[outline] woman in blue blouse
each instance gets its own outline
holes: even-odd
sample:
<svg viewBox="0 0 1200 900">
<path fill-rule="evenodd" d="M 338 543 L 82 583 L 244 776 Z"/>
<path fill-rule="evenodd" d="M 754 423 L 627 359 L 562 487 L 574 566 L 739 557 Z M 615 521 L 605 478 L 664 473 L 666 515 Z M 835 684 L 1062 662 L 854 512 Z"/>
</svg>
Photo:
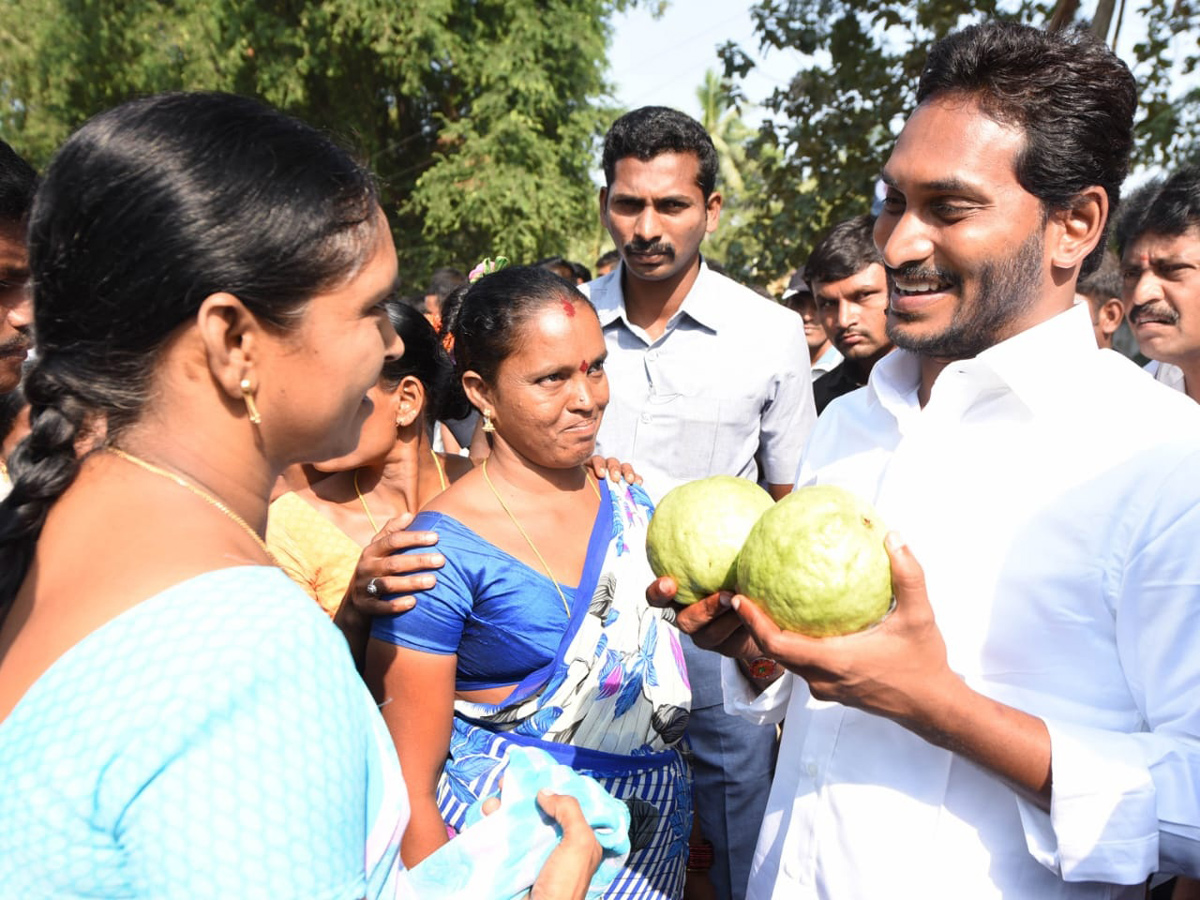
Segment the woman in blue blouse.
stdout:
<svg viewBox="0 0 1200 900">
<path fill-rule="evenodd" d="M 412 817 L 401 851 L 411 866 L 448 840 L 448 829 L 459 829 L 466 805 L 495 789 L 509 747 L 534 745 L 599 780 L 631 809 L 633 854 L 606 897 L 678 896 L 682 887 L 691 814 L 688 770 L 676 747 L 686 722 L 691 697 L 676 631 L 644 601 L 644 586 L 653 580 L 644 553 L 644 530 L 653 509 L 641 487 L 598 482 L 586 468 L 608 397 L 604 339 L 594 308 L 576 289 L 554 274 L 534 267 L 513 267 L 490 273 L 471 286 L 449 324 L 463 389 L 482 416 L 491 448 L 485 464 L 460 478 L 421 512 L 411 527 L 437 532 L 445 565 L 411 612 L 375 620 L 367 655 L 366 675 L 394 738 L 409 788 Z"/>
</svg>

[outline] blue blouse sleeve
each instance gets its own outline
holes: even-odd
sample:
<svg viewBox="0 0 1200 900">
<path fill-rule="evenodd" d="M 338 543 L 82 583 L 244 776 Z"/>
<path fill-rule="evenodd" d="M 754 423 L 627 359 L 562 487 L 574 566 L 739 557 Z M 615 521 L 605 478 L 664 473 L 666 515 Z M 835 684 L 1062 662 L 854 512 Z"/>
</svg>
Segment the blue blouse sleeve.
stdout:
<svg viewBox="0 0 1200 900">
<path fill-rule="evenodd" d="M 444 655 L 455 654 L 458 650 L 473 608 L 473 591 L 469 576 L 461 564 L 471 551 L 460 528 L 454 527 L 455 521 L 438 513 L 422 512 L 415 517 L 410 529 L 434 531 L 438 533 L 437 549 L 447 560 L 441 569 L 431 570 L 436 576 L 436 586 L 416 595 L 416 604 L 411 610 L 394 615 L 377 617 L 372 622 L 371 637 L 392 644 L 415 650 Z M 408 554 L 428 552 L 428 548 L 422 547 L 396 552 Z"/>
</svg>

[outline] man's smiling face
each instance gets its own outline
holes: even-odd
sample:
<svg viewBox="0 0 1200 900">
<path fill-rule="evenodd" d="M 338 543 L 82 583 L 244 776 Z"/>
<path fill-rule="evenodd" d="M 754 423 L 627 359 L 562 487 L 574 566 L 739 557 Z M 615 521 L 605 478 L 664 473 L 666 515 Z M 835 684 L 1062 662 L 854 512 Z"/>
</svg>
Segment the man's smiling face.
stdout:
<svg viewBox="0 0 1200 900">
<path fill-rule="evenodd" d="M 954 95 L 933 98 L 921 104 L 908 120 L 882 173 L 888 191 L 873 233 L 891 279 L 887 333 L 897 345 L 928 356 L 945 359 L 968 358 L 1028 327 L 1051 268 L 1043 250 L 1046 221 L 1041 202 L 1018 182 L 1015 166 L 1025 138 L 1020 130 L 992 119 L 970 98 Z"/>
</svg>

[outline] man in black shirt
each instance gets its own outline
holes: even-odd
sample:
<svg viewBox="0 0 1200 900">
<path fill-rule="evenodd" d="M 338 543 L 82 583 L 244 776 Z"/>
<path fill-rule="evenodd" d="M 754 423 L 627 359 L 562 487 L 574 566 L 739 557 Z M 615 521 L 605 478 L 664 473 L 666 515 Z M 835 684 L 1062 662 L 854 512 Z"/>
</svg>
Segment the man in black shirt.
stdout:
<svg viewBox="0 0 1200 900">
<path fill-rule="evenodd" d="M 886 334 L 888 294 L 886 274 L 872 235 L 875 216 L 864 215 L 836 224 L 817 244 L 804 268 L 804 278 L 812 288 L 821 322 L 827 334 L 843 357 L 842 363 L 813 382 L 813 391 L 818 414 L 835 398 L 865 385 L 871 368 L 894 347 Z"/>
</svg>

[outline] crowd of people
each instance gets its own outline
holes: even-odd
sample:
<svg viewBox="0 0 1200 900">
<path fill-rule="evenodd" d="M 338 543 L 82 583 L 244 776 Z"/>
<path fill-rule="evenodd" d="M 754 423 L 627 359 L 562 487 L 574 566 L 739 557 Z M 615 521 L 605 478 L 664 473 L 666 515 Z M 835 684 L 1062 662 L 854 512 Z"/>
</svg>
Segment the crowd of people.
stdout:
<svg viewBox="0 0 1200 900">
<path fill-rule="evenodd" d="M 1089 34 L 993 22 L 952 33 L 932 46 L 911 113 L 881 169 L 883 204 L 826 232 L 776 302 L 726 276 L 700 252 L 723 212 L 714 144 L 697 121 L 660 106 L 621 115 L 604 138 L 600 217 L 617 248 L 589 269 L 560 257 L 437 270 L 425 293 L 400 296 L 394 243 L 369 172 L 321 133 L 254 100 L 219 93 L 164 93 L 100 113 L 68 138 L 41 175 L 0 144 L 0 414 L 5 490 L 0 525 L 0 897 L 464 897 L 443 859 L 484 878 L 499 897 L 714 898 L 1200 898 L 1200 558 L 1200 167 L 1180 167 L 1123 199 L 1137 90 L 1126 65 Z M 838 484 L 873 502 L 886 522 L 896 605 L 878 626 L 827 640 L 782 631 L 748 598 L 724 592 L 680 606 L 671 577 L 653 578 L 644 547 L 655 504 L 676 485 L 715 474 L 752 479 L 778 500 L 804 484 Z M 525 820 L 502 785 L 507 765 L 528 751 L 602 791 L 542 790 Z M 554 824 L 558 838 L 535 859 L 526 826 L 474 831 L 480 814 Z M 474 835 L 492 835 L 475 857 L 447 856 Z"/>
</svg>

